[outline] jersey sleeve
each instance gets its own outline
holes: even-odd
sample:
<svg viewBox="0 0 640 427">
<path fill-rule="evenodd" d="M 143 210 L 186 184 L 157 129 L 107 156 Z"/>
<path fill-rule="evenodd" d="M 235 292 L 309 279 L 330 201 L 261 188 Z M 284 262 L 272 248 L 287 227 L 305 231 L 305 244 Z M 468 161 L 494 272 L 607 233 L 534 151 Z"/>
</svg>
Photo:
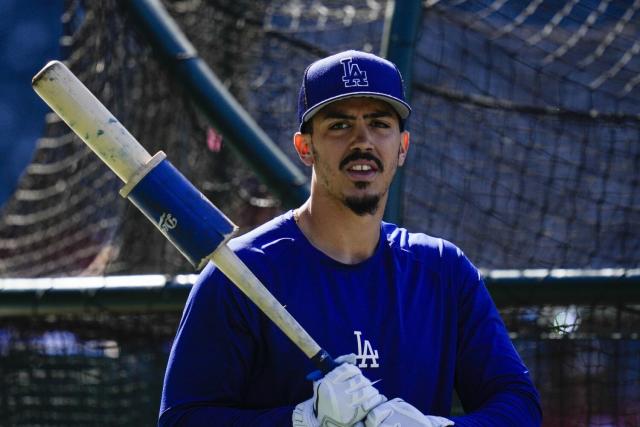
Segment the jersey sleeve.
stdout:
<svg viewBox="0 0 640 427">
<path fill-rule="evenodd" d="M 255 335 L 259 328 L 259 316 L 246 298 L 213 266 L 209 265 L 200 275 L 189 296 L 171 350 L 166 370 L 158 426 L 246 426 L 259 427 L 290 426 L 293 407 L 261 408 L 249 408 L 244 405 L 243 396 L 250 385 L 249 379 L 259 338 Z"/>
<path fill-rule="evenodd" d="M 509 337 L 505 326 L 478 271 L 458 248 L 453 249 L 452 275 L 456 283 L 460 285 L 458 292 L 458 349 L 456 363 L 455 388 L 467 415 L 453 418 L 457 426 L 539 426 L 542 418 L 538 394 L 530 378 L 528 370 L 520 358 Z"/>
</svg>

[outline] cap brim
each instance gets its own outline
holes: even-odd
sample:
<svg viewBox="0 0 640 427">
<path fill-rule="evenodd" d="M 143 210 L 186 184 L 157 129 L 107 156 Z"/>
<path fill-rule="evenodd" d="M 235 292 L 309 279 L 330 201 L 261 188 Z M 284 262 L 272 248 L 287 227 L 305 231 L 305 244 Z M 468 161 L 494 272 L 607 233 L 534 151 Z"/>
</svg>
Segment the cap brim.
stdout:
<svg viewBox="0 0 640 427">
<path fill-rule="evenodd" d="M 405 102 L 397 98 L 382 94 L 373 92 L 352 92 L 327 99 L 322 102 L 315 105 L 306 111 L 302 117 L 302 123 L 306 122 L 318 112 L 322 108 L 331 103 L 344 99 L 356 97 L 365 97 L 379 99 L 389 103 L 396 111 L 400 117 L 403 120 L 408 118 L 411 112 L 410 106 Z"/>
</svg>

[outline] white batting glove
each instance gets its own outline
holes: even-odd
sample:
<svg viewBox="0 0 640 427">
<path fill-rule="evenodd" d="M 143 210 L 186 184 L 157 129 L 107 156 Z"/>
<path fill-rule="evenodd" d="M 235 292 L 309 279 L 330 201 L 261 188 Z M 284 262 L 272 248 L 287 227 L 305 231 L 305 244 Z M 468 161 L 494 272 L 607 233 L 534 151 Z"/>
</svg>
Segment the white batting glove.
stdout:
<svg viewBox="0 0 640 427">
<path fill-rule="evenodd" d="M 413 406 L 399 398 L 395 398 L 380 405 L 374 408 L 370 411 L 365 419 L 363 424 L 357 424 L 353 427 L 442 427 L 451 426 L 455 424 L 454 422 L 445 418 L 437 416 L 428 416 L 423 414 Z"/>
<path fill-rule="evenodd" d="M 334 369 L 319 380 L 314 382 L 314 394 L 312 398 L 297 405 L 292 414 L 292 427 L 350 427 L 359 421 L 363 420 L 369 411 L 387 400 L 360 371 L 355 365 L 356 358 L 354 354 L 338 357 L 335 362 L 342 364 Z"/>
</svg>

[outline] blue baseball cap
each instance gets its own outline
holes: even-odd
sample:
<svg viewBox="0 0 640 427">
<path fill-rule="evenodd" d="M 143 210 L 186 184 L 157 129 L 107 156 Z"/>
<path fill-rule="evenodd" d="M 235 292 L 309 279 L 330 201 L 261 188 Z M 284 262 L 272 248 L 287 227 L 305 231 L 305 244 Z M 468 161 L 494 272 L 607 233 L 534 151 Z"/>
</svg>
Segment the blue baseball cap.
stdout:
<svg viewBox="0 0 640 427">
<path fill-rule="evenodd" d="M 313 62 L 305 71 L 299 95 L 298 106 L 298 115 L 300 130 L 306 122 L 323 107 L 335 101 L 352 97 L 370 97 L 380 99 L 390 104 L 396 111 L 401 119 L 401 127 L 412 111 L 405 99 L 402 77 L 397 67 L 391 62 L 372 54 L 354 50 L 348 50 Z"/>
</svg>

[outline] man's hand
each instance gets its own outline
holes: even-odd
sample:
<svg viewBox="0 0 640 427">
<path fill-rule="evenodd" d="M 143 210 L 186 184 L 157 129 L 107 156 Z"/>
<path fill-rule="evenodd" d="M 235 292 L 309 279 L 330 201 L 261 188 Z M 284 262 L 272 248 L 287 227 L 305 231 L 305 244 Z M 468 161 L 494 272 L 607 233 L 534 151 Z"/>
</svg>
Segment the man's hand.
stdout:
<svg viewBox="0 0 640 427">
<path fill-rule="evenodd" d="M 335 361 L 342 364 L 327 374 L 321 379 L 314 382 L 314 394 L 312 398 L 296 406 L 292 416 L 293 427 L 350 427 L 364 418 L 371 409 L 386 401 L 386 399 L 361 372 L 355 365 L 355 355 L 351 354 L 339 357 Z"/>
<path fill-rule="evenodd" d="M 454 422 L 445 418 L 436 416 L 425 416 L 416 408 L 401 399 L 397 398 L 392 400 L 385 402 L 374 408 L 369 412 L 363 423 L 358 423 L 353 427 L 442 427 L 454 425 Z"/>
</svg>

